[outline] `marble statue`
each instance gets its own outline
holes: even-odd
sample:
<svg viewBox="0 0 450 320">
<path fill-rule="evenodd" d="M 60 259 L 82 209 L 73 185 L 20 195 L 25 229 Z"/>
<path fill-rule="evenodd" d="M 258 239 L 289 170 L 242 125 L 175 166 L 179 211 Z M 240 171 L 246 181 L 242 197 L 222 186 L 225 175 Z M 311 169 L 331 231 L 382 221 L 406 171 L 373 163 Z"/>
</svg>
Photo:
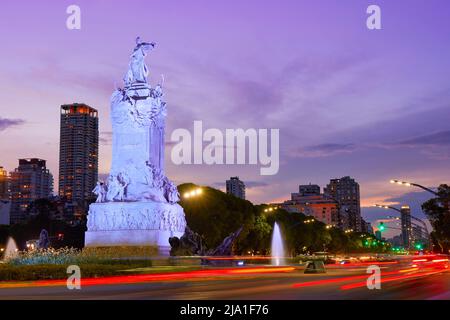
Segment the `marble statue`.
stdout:
<svg viewBox="0 0 450 320">
<path fill-rule="evenodd" d="M 180 236 L 184 233 L 186 223 L 183 209 L 178 205 L 179 195 L 177 188 L 165 175 L 164 166 L 165 122 L 167 111 L 162 82 L 152 88 L 148 82 L 149 70 L 145 63 L 145 56 L 156 47 L 155 43 L 143 42 L 138 36 L 124 79 L 124 88 L 119 88 L 114 91 L 111 98 L 111 117 L 113 137 L 112 148 L 112 162 L 109 176 L 106 184 L 98 183 L 93 191 L 97 196 L 97 201 L 90 206 L 88 216 L 88 230 L 86 234 L 86 246 L 143 245 L 158 245 L 162 251 L 168 251 L 170 247 L 168 241 L 169 237 Z"/>
<path fill-rule="evenodd" d="M 44 250 L 48 249 L 50 245 L 50 241 L 49 236 L 47 230 L 43 229 L 42 229 L 40 233 L 39 238 L 37 245 L 38 250 L 39 249 Z"/>
<path fill-rule="evenodd" d="M 101 203 L 106 201 L 106 189 L 104 183 L 99 181 L 96 186 L 93 190 L 92 192 L 97 196 L 96 203 Z"/>
<path fill-rule="evenodd" d="M 136 46 L 132 53 L 129 65 L 129 68 L 124 78 L 125 85 L 129 85 L 135 82 L 147 83 L 148 72 L 148 68 L 145 64 L 144 59 L 148 52 L 154 48 L 156 44 L 152 43 L 141 42 L 140 37 L 137 37 L 136 42 Z"/>
</svg>

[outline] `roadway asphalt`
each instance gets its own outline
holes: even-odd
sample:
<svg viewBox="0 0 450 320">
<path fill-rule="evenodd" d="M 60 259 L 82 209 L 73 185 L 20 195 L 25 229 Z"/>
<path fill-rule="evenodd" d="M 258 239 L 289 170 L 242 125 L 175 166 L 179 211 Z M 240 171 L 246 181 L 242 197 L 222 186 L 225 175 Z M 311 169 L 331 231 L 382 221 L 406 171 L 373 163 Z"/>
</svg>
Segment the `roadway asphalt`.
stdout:
<svg viewBox="0 0 450 320">
<path fill-rule="evenodd" d="M 369 290 L 366 285 L 368 275 L 364 267 L 350 267 L 329 269 L 326 274 L 303 274 L 302 270 L 297 269 L 289 272 L 233 275 L 215 276 L 209 276 L 194 278 L 131 283 L 121 283 L 93 285 L 82 286 L 80 290 L 68 290 L 66 286 L 62 285 L 39 286 L 7 287 L 0 288 L 0 299 L 6 300 L 39 299 L 51 300 L 72 299 L 128 299 L 132 300 L 161 299 L 176 299 L 199 300 L 207 299 L 228 300 L 275 300 L 273 299 L 302 300 L 317 299 L 321 300 L 350 299 L 369 299 L 373 300 L 384 299 L 417 299 L 424 300 L 429 299 L 450 300 L 450 274 L 449 269 L 441 269 L 412 271 L 404 266 L 388 266 L 382 268 L 382 278 L 381 289 Z"/>
</svg>

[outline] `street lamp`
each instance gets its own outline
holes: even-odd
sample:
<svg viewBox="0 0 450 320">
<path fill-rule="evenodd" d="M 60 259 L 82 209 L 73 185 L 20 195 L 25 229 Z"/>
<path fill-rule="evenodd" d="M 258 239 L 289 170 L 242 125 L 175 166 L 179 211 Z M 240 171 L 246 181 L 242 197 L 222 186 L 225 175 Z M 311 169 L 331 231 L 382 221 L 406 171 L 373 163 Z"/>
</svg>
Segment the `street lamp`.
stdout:
<svg viewBox="0 0 450 320">
<path fill-rule="evenodd" d="M 410 187 L 412 186 L 420 188 L 426 191 L 431 193 L 436 196 L 439 196 L 439 194 L 431 189 L 416 183 L 408 182 L 403 181 L 395 179 L 391 179 L 390 182 L 392 184 L 396 184 L 405 186 Z"/>
<path fill-rule="evenodd" d="M 271 207 L 264 209 L 264 212 L 268 213 L 266 212 L 272 212 L 277 209 L 279 208 L 276 206 L 275 207 Z"/>
<path fill-rule="evenodd" d="M 386 209 L 388 209 L 396 211 L 400 213 L 402 213 L 403 212 L 399 209 L 391 206 L 381 205 L 376 204 L 372 206 L 374 207 Z M 428 229 L 425 222 L 423 220 L 412 215 L 410 215 L 412 219 L 413 219 L 417 221 L 422 225 L 428 235 Z M 394 218 L 397 219 L 399 218 Z"/>
<path fill-rule="evenodd" d="M 197 197 L 201 195 L 203 191 L 201 188 L 197 188 L 197 189 L 192 190 L 183 194 L 184 198 L 189 199 L 187 198 Z"/>
<path fill-rule="evenodd" d="M 415 225 L 423 228 L 427 236 L 428 241 L 430 246 L 431 244 L 431 239 L 430 234 L 428 230 L 428 228 L 425 222 L 421 219 L 414 216 L 410 214 L 411 219 L 412 219 L 420 223 L 422 225 L 420 226 L 415 223 L 412 223 Z M 390 206 L 375 204 L 374 207 L 380 208 L 393 210 L 397 212 L 402 213 L 402 212 L 400 209 Z M 398 181 L 396 180 L 391 180 L 394 181 Z M 393 182 L 396 183 L 398 182 Z M 414 184 L 409 184 L 412 185 Z"/>
</svg>

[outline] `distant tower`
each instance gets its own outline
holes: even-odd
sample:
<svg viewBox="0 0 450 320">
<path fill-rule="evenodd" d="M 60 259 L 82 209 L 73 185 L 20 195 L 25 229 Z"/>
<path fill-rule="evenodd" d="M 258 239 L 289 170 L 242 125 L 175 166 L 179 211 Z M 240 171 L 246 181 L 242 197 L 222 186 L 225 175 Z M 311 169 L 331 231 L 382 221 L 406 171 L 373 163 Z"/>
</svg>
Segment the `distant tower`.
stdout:
<svg viewBox="0 0 450 320">
<path fill-rule="evenodd" d="M 88 203 L 93 197 L 92 191 L 98 180 L 98 144 L 99 140 L 98 123 L 98 114 L 97 110 L 85 104 L 75 103 L 61 106 L 60 129 L 60 147 L 59 170 L 59 196 L 66 198 L 71 207 L 69 211 L 75 218 L 79 218 L 86 213 Z"/>
<path fill-rule="evenodd" d="M 0 167 L 0 200 L 4 200 L 9 199 L 9 195 L 8 188 L 9 190 L 8 184 L 9 180 L 7 171 L 1 166 Z"/>
<path fill-rule="evenodd" d="M 244 199 L 245 199 L 245 186 L 244 182 L 239 179 L 239 177 L 231 177 L 230 180 L 226 180 L 226 192 L 227 194 L 231 194 L 239 198 Z"/>
<path fill-rule="evenodd" d="M 308 184 L 310 185 L 300 185 L 299 188 L 299 195 L 302 196 L 320 195 L 320 186 L 316 185 Z"/>
<path fill-rule="evenodd" d="M 9 199 L 9 179 L 7 171 L 1 166 L 0 167 L 0 225 L 9 225 L 10 223 L 10 209 L 11 203 Z"/>
<path fill-rule="evenodd" d="M 28 159 L 19 159 L 19 166 L 10 175 L 11 213 L 10 218 L 12 224 L 26 220 L 26 210 L 29 204 L 30 204 L 35 200 L 52 196 L 53 190 L 53 176 L 46 167 L 46 160 L 34 158 Z"/>
<path fill-rule="evenodd" d="M 332 179 L 324 190 L 324 193 L 339 202 L 341 219 L 344 221 L 343 227 L 359 232 L 362 230 L 361 223 L 360 193 L 359 184 L 355 180 L 347 176 L 339 179 Z"/>
<path fill-rule="evenodd" d="M 411 210 L 409 206 L 402 206 L 401 209 L 401 225 L 402 237 L 403 245 L 405 249 L 409 249 L 412 247 L 413 243 L 412 227 L 411 218 Z"/>
</svg>

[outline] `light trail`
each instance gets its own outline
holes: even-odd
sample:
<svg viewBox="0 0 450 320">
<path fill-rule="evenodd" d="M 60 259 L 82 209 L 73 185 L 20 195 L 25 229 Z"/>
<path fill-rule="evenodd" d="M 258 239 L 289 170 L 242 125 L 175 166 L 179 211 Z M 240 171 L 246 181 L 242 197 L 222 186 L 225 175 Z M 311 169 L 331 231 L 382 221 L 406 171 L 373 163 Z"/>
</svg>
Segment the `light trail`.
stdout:
<svg viewBox="0 0 450 320">
<path fill-rule="evenodd" d="M 350 281 L 354 280 L 365 279 L 369 276 L 371 276 L 369 274 L 365 274 L 363 275 L 359 275 L 347 277 L 343 277 L 327 279 L 320 280 L 307 282 L 293 284 L 292 287 L 296 288 L 305 287 L 316 286 L 329 284 L 334 283 Z M 390 275 L 393 274 L 398 274 L 398 270 L 394 272 L 389 272 L 384 274 Z"/>
<path fill-rule="evenodd" d="M 149 274 L 104 277 L 100 278 L 81 278 L 81 286 L 109 285 L 118 284 L 129 284 L 150 282 L 163 281 L 185 280 L 211 277 L 218 276 L 226 276 L 242 274 L 260 274 L 281 273 L 295 271 L 294 267 L 256 267 L 254 268 L 233 268 L 221 269 L 201 270 L 169 273 Z M 66 279 L 62 280 L 42 280 L 23 282 L 9 282 L 0 283 L 0 288 L 36 287 L 59 286 L 66 286 Z"/>
<path fill-rule="evenodd" d="M 380 280 L 381 283 L 391 282 L 395 281 L 399 281 L 409 279 L 418 278 L 436 274 L 440 273 L 444 270 L 438 270 L 440 271 L 435 271 L 420 273 L 408 275 L 404 275 L 393 277 L 385 278 Z M 357 288 L 366 287 L 367 286 L 367 282 L 365 280 L 364 282 L 360 282 L 341 286 L 340 290 L 348 290 Z"/>
</svg>

